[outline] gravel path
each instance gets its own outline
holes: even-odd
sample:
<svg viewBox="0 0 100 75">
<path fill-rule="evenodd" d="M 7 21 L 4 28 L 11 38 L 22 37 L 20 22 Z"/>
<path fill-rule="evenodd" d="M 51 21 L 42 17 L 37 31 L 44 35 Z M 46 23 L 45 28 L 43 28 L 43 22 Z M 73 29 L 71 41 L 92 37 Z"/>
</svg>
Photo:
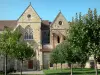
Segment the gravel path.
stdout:
<svg viewBox="0 0 100 75">
<path fill-rule="evenodd" d="M 38 75 L 42 74 L 43 75 L 44 74 L 43 71 L 23 71 L 22 74 L 40 74 Z M 16 72 L 14 73 L 10 73 L 13 74 L 20 74 L 20 72 Z"/>
</svg>

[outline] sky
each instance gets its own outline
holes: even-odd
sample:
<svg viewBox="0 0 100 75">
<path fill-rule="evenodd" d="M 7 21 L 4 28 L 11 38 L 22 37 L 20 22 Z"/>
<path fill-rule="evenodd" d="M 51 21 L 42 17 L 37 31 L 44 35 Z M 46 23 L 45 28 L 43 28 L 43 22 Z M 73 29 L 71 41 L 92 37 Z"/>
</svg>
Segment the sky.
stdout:
<svg viewBox="0 0 100 75">
<path fill-rule="evenodd" d="M 100 0 L 0 0 L 0 20 L 17 20 L 24 11 L 27 8 L 30 3 L 30 1 L 33 7 L 40 17 L 44 20 L 48 20 L 53 21 L 59 12 L 60 11 L 61 11 L 63 15 L 64 15 L 67 20 L 67 21 L 71 21 L 73 16 L 74 17 L 75 17 L 75 13 L 77 13 L 81 12 L 83 15 L 87 13 L 89 7 L 90 8 L 93 10 L 95 8 L 97 9 L 99 16 L 100 14 Z"/>
</svg>

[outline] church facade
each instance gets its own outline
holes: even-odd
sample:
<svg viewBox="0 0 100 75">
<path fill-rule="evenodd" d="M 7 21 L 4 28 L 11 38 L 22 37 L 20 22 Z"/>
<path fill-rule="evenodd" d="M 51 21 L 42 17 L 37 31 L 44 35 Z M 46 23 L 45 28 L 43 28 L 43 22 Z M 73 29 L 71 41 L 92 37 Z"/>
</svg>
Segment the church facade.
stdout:
<svg viewBox="0 0 100 75">
<path fill-rule="evenodd" d="M 53 22 L 49 22 L 49 20 L 42 20 L 35 10 L 34 9 L 31 4 L 30 4 L 18 19 L 19 20 L 4 20 L 6 21 L 2 20 L 0 22 L 0 32 L 2 32 L 4 28 L 4 26 L 6 26 L 12 28 L 14 30 L 18 28 L 19 28 L 22 34 L 23 34 L 21 38 L 22 38 L 22 40 L 26 41 L 28 44 L 33 45 L 34 49 L 36 53 L 36 56 L 32 58 L 29 60 L 24 61 L 23 66 L 23 70 L 33 70 L 48 69 L 49 67 L 53 67 L 51 63 L 50 62 L 50 53 L 52 50 L 54 48 L 60 43 L 65 40 L 66 30 L 67 29 L 69 28 L 69 24 L 67 20 L 65 18 L 61 12 L 60 11 L 56 17 Z M 12 60 L 14 59 L 10 60 L 9 58 L 8 66 L 9 70 L 10 68 L 14 68 L 16 70 L 20 70 L 20 64 L 18 60 Z M 0 57 L 0 70 L 3 70 L 4 68 L 4 60 L 2 58 L 4 57 Z M 35 44 L 34 42 L 35 40 Z"/>
</svg>

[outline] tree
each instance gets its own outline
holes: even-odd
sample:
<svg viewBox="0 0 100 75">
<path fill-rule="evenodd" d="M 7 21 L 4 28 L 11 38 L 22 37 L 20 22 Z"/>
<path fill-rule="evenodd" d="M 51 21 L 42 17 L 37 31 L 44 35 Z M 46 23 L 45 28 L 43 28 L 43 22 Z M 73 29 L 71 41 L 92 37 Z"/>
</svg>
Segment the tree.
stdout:
<svg viewBox="0 0 100 75">
<path fill-rule="evenodd" d="M 63 44 L 61 43 L 57 45 L 56 48 L 53 49 L 51 55 L 51 62 L 53 63 L 57 63 L 55 64 L 60 63 L 61 63 L 61 71 L 62 69 L 62 64 L 65 63 L 65 56 L 63 54 L 63 50 L 62 46 L 63 48 Z"/>
<path fill-rule="evenodd" d="M 79 18 L 77 14 L 76 13 L 76 17 L 74 23 L 72 23 L 71 28 L 69 31 L 70 33 L 68 34 L 70 34 L 69 38 L 73 45 L 74 45 L 74 49 L 75 48 L 79 47 L 78 51 L 77 51 L 79 55 L 80 59 L 79 63 L 81 64 L 81 68 L 84 67 L 84 66 L 88 60 L 89 59 L 89 55 L 88 51 L 89 53 L 87 46 L 88 42 L 87 44 L 88 40 L 89 39 L 85 39 L 89 37 L 87 36 L 86 35 L 86 34 L 84 30 L 85 29 L 84 24 L 85 26 L 84 22 L 85 23 L 84 19 L 85 17 L 81 15 L 81 11 L 79 14 Z M 70 39 L 70 37 L 71 37 L 71 38 Z"/>
<path fill-rule="evenodd" d="M 55 63 L 56 65 L 56 70 L 57 68 L 57 64 L 59 61 L 59 56 L 58 52 L 59 54 L 58 50 L 55 49 L 57 48 L 54 48 L 51 53 L 50 56 L 50 61 L 51 63 Z"/>
<path fill-rule="evenodd" d="M 83 15 L 81 19 L 81 15 L 79 13 L 79 18 L 78 18 L 76 13 L 76 17 L 69 30 L 69 35 L 68 37 L 69 41 L 75 50 L 73 51 L 78 52 L 82 52 L 82 54 L 86 53 L 84 54 L 87 55 L 86 59 L 89 55 L 93 55 L 94 56 L 94 60 L 95 68 L 96 75 L 98 75 L 97 68 L 97 58 L 100 54 L 100 18 L 97 14 L 97 12 L 95 8 L 93 12 L 89 7 L 88 13 L 84 16 Z M 75 48 L 79 48 L 80 49 L 75 49 Z"/>
<path fill-rule="evenodd" d="M 13 56 L 17 59 L 21 61 L 21 75 L 22 75 L 23 61 L 32 57 L 35 56 L 35 53 L 32 47 L 30 46 L 28 46 L 28 44 L 24 42 L 18 42 L 14 45 L 16 45 L 15 50 L 13 52 Z"/>
<path fill-rule="evenodd" d="M 65 60 L 71 64 L 71 75 L 72 75 L 72 67 L 73 63 L 79 62 L 77 63 L 85 64 L 88 59 L 89 55 L 88 57 L 88 50 L 87 45 L 88 39 L 85 39 L 88 37 L 84 34 L 86 34 L 84 31 L 84 24 L 82 19 L 84 18 L 81 16 L 81 13 L 79 13 L 79 18 L 78 16 L 77 12 L 76 15 L 75 19 L 72 19 L 72 22 L 68 31 L 67 41 L 66 39 L 65 44 L 64 50 L 67 51 L 65 56 L 66 56 L 67 59 Z M 65 50 L 66 49 L 68 50 Z"/>
<path fill-rule="evenodd" d="M 94 12 L 89 8 L 87 17 L 86 18 L 86 24 L 85 31 L 87 31 L 87 35 L 89 40 L 88 39 L 88 43 L 89 53 L 94 56 L 94 60 L 95 68 L 96 75 L 98 75 L 97 64 L 97 58 L 100 53 L 100 20 L 98 14 L 97 16 L 97 12 L 95 8 L 94 11 Z"/>
<path fill-rule="evenodd" d="M 60 44 L 56 47 L 56 51 L 57 49 L 59 53 L 58 52 L 59 57 L 58 55 L 59 59 L 58 58 L 59 63 L 61 63 L 61 71 L 62 69 L 62 64 L 66 62 L 66 60 L 64 59 L 66 59 L 64 55 L 63 54 L 63 47 L 62 49 L 63 45 L 62 43 Z"/>
<path fill-rule="evenodd" d="M 73 69 L 72 68 L 73 68 L 72 65 L 77 62 L 79 61 L 79 57 L 77 56 L 79 56 L 77 51 L 76 53 L 72 47 L 72 45 L 67 41 L 69 40 L 66 40 L 60 44 L 55 47 L 57 48 L 54 48 L 51 54 L 51 62 L 56 63 L 61 63 L 61 70 L 62 68 L 62 63 L 67 62 L 71 64 L 71 74 L 72 75 L 73 70 L 72 72 Z"/>
<path fill-rule="evenodd" d="M 58 62 L 61 63 L 61 71 L 62 69 L 62 64 L 65 63 L 66 59 L 65 61 L 65 56 L 63 54 L 63 44 L 61 43 L 58 45 L 57 45 L 55 49 L 56 49 L 57 52 L 58 50 L 58 59 L 59 57 Z"/>
<path fill-rule="evenodd" d="M 66 59 L 65 59 L 67 63 L 68 63 L 72 66 L 70 66 L 71 71 L 71 75 L 73 75 L 73 64 L 79 61 L 79 57 L 77 56 L 79 56 L 78 52 L 73 51 L 76 50 L 72 47 L 74 46 L 69 42 L 67 41 L 69 40 L 65 40 L 62 44 L 63 44 L 62 50 L 64 51 L 62 51 L 64 56 L 65 56 Z"/>
<path fill-rule="evenodd" d="M 16 40 L 14 39 L 13 34 L 16 34 L 9 29 L 11 28 L 5 27 L 4 30 L 0 35 L 0 50 L 2 54 L 3 56 L 4 54 L 5 60 L 5 75 L 7 75 L 7 60 L 8 56 L 11 56 L 12 52 L 12 50 L 15 48 L 13 47 Z M 15 36 L 16 38 L 18 37 L 16 36 Z"/>
<path fill-rule="evenodd" d="M 87 53 L 83 52 L 78 54 L 80 54 L 80 61 L 79 62 L 81 66 L 81 71 L 83 67 L 84 68 L 86 63 L 89 59 L 89 55 Z"/>
</svg>

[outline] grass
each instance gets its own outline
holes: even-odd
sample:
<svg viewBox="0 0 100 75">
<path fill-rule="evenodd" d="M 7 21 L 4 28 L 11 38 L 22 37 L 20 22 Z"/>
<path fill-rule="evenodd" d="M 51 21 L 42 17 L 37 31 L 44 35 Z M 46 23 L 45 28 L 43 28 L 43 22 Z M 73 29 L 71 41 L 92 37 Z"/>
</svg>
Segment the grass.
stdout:
<svg viewBox="0 0 100 75">
<path fill-rule="evenodd" d="M 44 70 L 45 75 L 70 75 L 70 69 L 63 69 L 62 72 L 59 68 L 58 70 Z M 83 70 L 79 69 L 73 69 L 73 75 L 95 75 L 95 70 L 93 69 L 81 69 Z M 98 70 L 98 75 L 100 75 L 100 70 Z"/>
</svg>

